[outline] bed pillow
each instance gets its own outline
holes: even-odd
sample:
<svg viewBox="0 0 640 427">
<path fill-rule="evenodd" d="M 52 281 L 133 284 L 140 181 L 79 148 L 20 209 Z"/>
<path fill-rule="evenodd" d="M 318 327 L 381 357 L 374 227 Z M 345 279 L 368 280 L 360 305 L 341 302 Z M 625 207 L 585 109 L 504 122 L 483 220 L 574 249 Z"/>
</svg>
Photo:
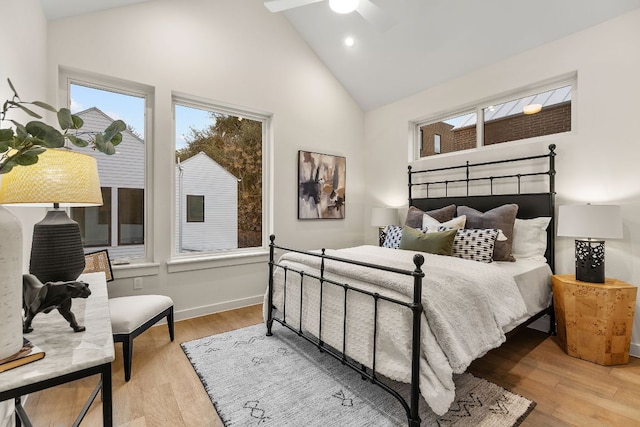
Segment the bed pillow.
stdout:
<svg viewBox="0 0 640 427">
<path fill-rule="evenodd" d="M 382 247 L 397 249 L 399 248 L 400 242 L 402 235 L 402 227 L 400 226 L 390 225 L 385 228 L 383 232 L 385 233 L 385 238 L 383 242 Z"/>
<path fill-rule="evenodd" d="M 445 222 L 441 222 L 436 219 L 425 213 L 423 216 L 423 220 L 421 229 L 424 233 L 427 230 L 432 230 L 435 228 L 454 229 L 460 229 L 465 228 L 466 216 L 462 215 Z M 436 231 L 444 231 L 442 229 Z"/>
<path fill-rule="evenodd" d="M 411 227 L 404 226 L 402 230 L 402 236 L 399 248 L 408 250 L 419 251 L 439 255 L 453 256 L 453 244 L 457 230 L 451 230 L 440 232 L 424 233 Z"/>
<path fill-rule="evenodd" d="M 498 261 L 516 261 L 512 254 L 513 230 L 518 208 L 518 204 L 506 204 L 490 210 L 483 213 L 466 206 L 459 206 L 457 210 L 459 215 L 466 215 L 466 223 L 465 227 L 468 229 L 496 229 L 501 230 L 507 239 L 503 241 L 497 241 L 494 246 L 493 260 Z"/>
<path fill-rule="evenodd" d="M 425 212 L 413 206 L 409 207 L 405 221 L 405 225 L 418 229 L 422 228 L 423 218 L 423 214 L 427 214 L 440 222 L 445 222 L 453 219 L 456 211 L 456 205 L 450 205 L 445 207 L 438 209 Z"/>
<path fill-rule="evenodd" d="M 494 248 L 498 234 L 498 229 L 458 229 L 453 244 L 453 256 L 461 258 L 480 262 L 489 263 L 493 261 Z"/>
<path fill-rule="evenodd" d="M 514 258 L 519 259 L 532 259 L 546 262 L 545 254 L 547 246 L 547 231 L 551 218 L 549 217 L 540 217 L 531 219 L 515 219 L 514 227 L 512 251 Z"/>
</svg>

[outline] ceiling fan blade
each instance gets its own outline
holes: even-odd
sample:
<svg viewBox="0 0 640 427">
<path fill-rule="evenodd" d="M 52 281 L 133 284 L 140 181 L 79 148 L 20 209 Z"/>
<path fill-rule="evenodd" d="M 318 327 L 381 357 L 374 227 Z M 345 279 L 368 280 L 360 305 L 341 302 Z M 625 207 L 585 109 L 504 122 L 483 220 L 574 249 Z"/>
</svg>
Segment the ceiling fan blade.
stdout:
<svg viewBox="0 0 640 427">
<path fill-rule="evenodd" d="M 363 18 L 383 32 L 388 30 L 396 24 L 395 20 L 393 16 L 385 12 L 378 6 L 373 3 L 369 0 L 360 0 L 356 10 Z"/>
<path fill-rule="evenodd" d="M 318 2 L 324 0 L 272 0 L 268 1 L 265 1 L 264 6 L 270 11 L 275 13 L 302 6 Z"/>
</svg>

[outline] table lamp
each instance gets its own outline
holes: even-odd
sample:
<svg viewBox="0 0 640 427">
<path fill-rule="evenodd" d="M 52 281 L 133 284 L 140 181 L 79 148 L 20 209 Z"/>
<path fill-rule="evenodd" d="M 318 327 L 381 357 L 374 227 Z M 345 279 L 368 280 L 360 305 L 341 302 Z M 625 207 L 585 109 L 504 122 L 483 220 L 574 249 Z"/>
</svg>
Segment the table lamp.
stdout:
<svg viewBox="0 0 640 427">
<path fill-rule="evenodd" d="M 381 247 L 384 242 L 385 237 L 384 228 L 389 225 L 398 225 L 398 212 L 396 208 L 382 207 L 375 207 L 372 209 L 371 222 L 371 226 L 377 226 L 379 229 L 379 244 Z"/>
<path fill-rule="evenodd" d="M 63 207 L 99 206 L 103 204 L 101 193 L 96 159 L 91 156 L 64 149 L 48 149 L 38 156 L 38 162 L 32 165 L 14 167 L 10 172 L 3 175 L 0 190 L 0 204 L 19 206 L 46 207 L 52 206 L 54 209 L 47 212 L 45 218 L 34 226 L 29 271 L 44 283 L 51 281 L 69 281 L 77 279 L 84 269 L 85 261 L 79 224 L 70 219 Z"/>
<path fill-rule="evenodd" d="M 605 247 L 603 238 L 623 238 L 621 208 L 617 205 L 597 205 L 587 204 L 585 205 L 567 205 L 559 207 L 558 230 L 558 236 L 580 237 L 575 242 L 575 256 L 576 280 L 594 283 L 605 283 Z"/>
</svg>

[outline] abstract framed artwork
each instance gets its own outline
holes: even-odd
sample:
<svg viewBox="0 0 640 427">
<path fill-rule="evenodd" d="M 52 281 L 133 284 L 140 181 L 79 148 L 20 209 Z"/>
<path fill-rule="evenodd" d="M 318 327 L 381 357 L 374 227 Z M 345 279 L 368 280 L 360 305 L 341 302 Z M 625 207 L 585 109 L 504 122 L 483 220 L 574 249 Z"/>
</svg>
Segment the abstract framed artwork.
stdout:
<svg viewBox="0 0 640 427">
<path fill-rule="evenodd" d="M 346 161 L 345 157 L 317 153 L 299 150 L 298 155 L 298 219 L 345 219 Z"/>
</svg>

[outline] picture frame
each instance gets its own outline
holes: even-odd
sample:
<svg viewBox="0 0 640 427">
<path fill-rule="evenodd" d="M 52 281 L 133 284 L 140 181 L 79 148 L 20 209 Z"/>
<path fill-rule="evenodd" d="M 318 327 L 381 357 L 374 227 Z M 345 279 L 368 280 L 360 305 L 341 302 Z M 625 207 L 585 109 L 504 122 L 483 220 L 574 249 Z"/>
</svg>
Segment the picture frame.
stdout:
<svg viewBox="0 0 640 427">
<path fill-rule="evenodd" d="M 346 181 L 346 157 L 300 150 L 298 150 L 298 219 L 302 220 L 313 219 L 345 219 Z"/>
<path fill-rule="evenodd" d="M 85 268 L 82 273 L 105 272 L 106 281 L 109 282 L 114 280 L 111 264 L 107 250 L 101 250 L 99 251 L 93 252 L 85 254 Z"/>
</svg>

